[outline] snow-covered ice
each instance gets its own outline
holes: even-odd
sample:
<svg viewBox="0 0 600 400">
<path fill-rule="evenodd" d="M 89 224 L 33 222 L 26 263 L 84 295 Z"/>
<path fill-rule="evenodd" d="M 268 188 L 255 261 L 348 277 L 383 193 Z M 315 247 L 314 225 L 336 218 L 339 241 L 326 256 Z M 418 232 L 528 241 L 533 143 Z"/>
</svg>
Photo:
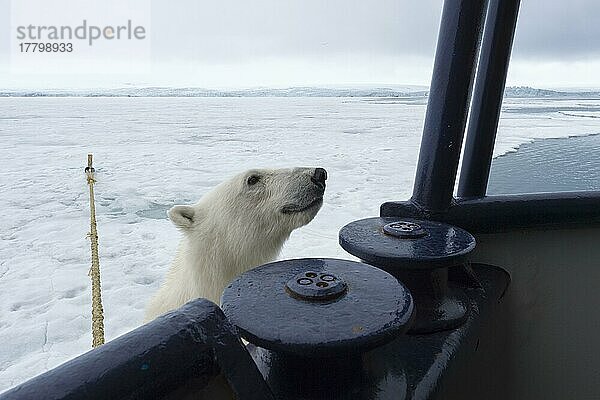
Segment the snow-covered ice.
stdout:
<svg viewBox="0 0 600 400">
<path fill-rule="evenodd" d="M 328 169 L 329 177 L 324 206 L 313 222 L 292 234 L 280 257 L 327 256 L 350 258 L 337 244 L 338 228 L 353 220 L 376 215 L 383 201 L 407 199 L 411 193 L 426 103 L 425 97 L 384 99 L 328 97 L 154 98 L 59 97 L 25 98 L 9 97 L 0 100 L 0 392 L 90 349 L 90 281 L 87 274 L 90 266 L 88 193 L 83 170 L 88 152 L 93 153 L 97 172 L 96 198 L 106 336 L 109 340 L 140 325 L 145 304 L 158 287 L 173 257 L 179 234 L 166 218 L 165 211 L 173 204 L 196 201 L 204 192 L 235 172 L 251 167 L 318 166 Z M 506 99 L 494 155 L 514 151 L 520 144 L 540 138 L 600 133 L 600 100 L 578 99 Z"/>
</svg>

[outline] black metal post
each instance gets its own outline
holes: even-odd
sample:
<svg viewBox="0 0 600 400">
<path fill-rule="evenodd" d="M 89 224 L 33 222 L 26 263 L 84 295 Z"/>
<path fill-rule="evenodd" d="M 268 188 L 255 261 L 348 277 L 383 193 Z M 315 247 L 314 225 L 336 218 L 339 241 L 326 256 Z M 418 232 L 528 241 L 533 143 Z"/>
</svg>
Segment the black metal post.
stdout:
<svg viewBox="0 0 600 400">
<path fill-rule="evenodd" d="M 477 53 L 487 1 L 481 0 L 445 0 L 436 52 L 433 74 L 430 90 L 422 141 L 412 199 L 413 203 L 430 212 L 444 211 L 450 206 L 454 187 L 468 110 L 471 90 L 477 59 Z"/>
<path fill-rule="evenodd" d="M 519 9 L 520 0 L 490 0 L 481 48 L 481 54 L 477 74 L 467 132 L 458 192 L 459 197 L 469 198 L 485 196 L 487 187 L 492 156 L 502 101 L 506 78 Z"/>
</svg>

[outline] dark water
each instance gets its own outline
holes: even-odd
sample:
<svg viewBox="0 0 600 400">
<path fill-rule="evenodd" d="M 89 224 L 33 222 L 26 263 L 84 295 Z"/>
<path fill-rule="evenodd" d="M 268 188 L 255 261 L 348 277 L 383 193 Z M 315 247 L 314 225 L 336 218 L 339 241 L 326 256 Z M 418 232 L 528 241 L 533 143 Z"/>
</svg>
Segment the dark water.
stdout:
<svg viewBox="0 0 600 400">
<path fill-rule="evenodd" d="M 488 194 L 505 194 L 600 190 L 600 134 L 586 136 L 552 139 L 543 139 L 521 145 L 516 152 L 506 154 L 493 160 L 488 187 Z"/>
</svg>

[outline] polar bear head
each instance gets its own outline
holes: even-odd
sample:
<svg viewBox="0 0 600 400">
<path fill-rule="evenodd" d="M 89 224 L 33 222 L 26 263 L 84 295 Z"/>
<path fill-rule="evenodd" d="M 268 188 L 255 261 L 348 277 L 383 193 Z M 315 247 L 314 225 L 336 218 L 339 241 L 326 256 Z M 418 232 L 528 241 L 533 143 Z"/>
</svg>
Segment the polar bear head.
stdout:
<svg viewBox="0 0 600 400">
<path fill-rule="evenodd" d="M 289 168 L 285 169 L 254 169 L 241 173 L 222 183 L 203 196 L 199 202 L 193 205 L 178 205 L 169 210 L 168 215 L 172 222 L 186 234 L 198 240 L 206 240 L 209 232 L 218 235 L 232 250 L 250 245 L 268 253 L 268 248 L 274 247 L 278 250 L 293 230 L 309 223 L 315 216 L 322 205 L 327 173 L 323 168 Z"/>
<path fill-rule="evenodd" d="M 223 289 L 233 278 L 254 267 L 273 260 L 292 231 L 310 222 L 315 216 L 322 205 L 327 173 L 323 168 L 293 168 L 289 169 L 253 169 L 237 175 L 222 183 L 206 194 L 195 205 L 177 205 L 169 210 L 168 215 L 172 222 L 184 233 L 171 268 L 161 288 L 151 301 L 146 312 L 147 321 L 194 298 L 202 297 L 218 303 Z"/>
</svg>

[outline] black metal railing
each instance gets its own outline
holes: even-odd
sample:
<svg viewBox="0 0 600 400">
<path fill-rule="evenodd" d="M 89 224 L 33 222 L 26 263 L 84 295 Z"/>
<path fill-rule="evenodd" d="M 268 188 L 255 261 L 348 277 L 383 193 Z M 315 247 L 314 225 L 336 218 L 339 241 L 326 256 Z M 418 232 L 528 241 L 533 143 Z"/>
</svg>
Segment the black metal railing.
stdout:
<svg viewBox="0 0 600 400">
<path fill-rule="evenodd" d="M 198 299 L 147 324 L 117 338 L 1 394 L 0 399 L 5 400 L 112 399 L 172 399 L 203 398 L 272 400 L 272 394 L 236 333 L 235 327 L 227 320 L 220 309 L 208 300 Z"/>
<path fill-rule="evenodd" d="M 491 0 L 487 2 L 445 1 L 423 135 L 412 197 L 409 201 L 391 201 L 381 205 L 380 216 L 432 219 L 457 225 L 474 233 L 502 231 L 527 228 L 560 228 L 594 224 L 600 224 L 600 191 L 486 196 L 486 192 L 508 67 L 520 4 L 520 0 Z M 487 8 L 476 79 L 472 86 L 472 78 L 476 63 L 475 45 L 481 36 L 480 19 L 485 10 L 484 2 Z M 470 113 L 456 198 L 453 197 L 466 120 Z M 473 94 L 470 107 L 468 100 Z"/>
<path fill-rule="evenodd" d="M 454 188 L 454 183 L 459 161 L 464 131 L 468 113 L 473 80 L 476 71 L 478 49 L 487 2 L 479 0 L 464 0 L 462 1 L 446 1 L 444 5 L 428 102 L 412 200 L 420 208 L 433 212 L 442 212 L 450 207 Z"/>
<path fill-rule="evenodd" d="M 519 8 L 520 0 L 492 0 L 489 4 L 482 43 L 468 126 L 462 162 L 461 174 L 458 189 L 458 196 L 464 198 L 485 197 L 502 101 Z"/>
</svg>

